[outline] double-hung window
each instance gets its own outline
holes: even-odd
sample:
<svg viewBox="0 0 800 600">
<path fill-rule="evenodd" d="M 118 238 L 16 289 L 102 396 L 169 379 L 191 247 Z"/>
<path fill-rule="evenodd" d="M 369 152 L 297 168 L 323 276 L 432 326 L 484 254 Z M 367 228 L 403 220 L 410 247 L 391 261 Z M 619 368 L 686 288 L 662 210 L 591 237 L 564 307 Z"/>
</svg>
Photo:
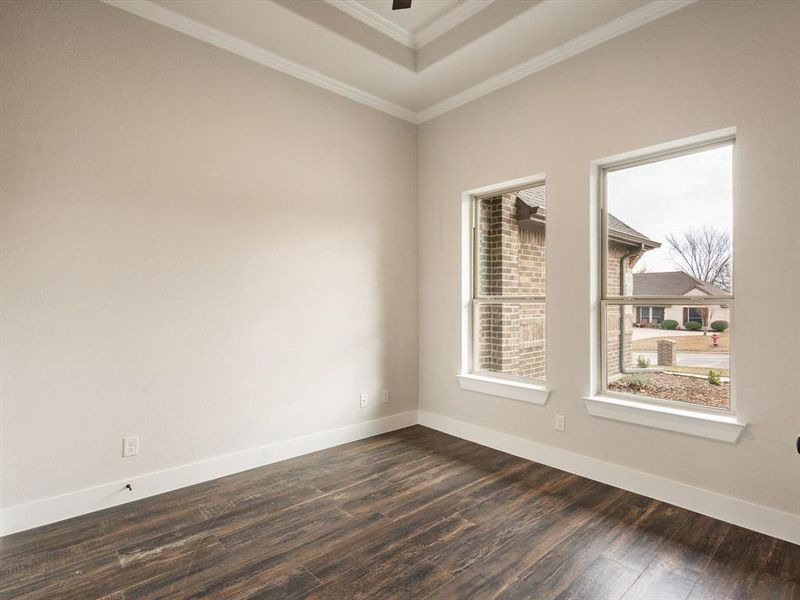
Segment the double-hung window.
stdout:
<svg viewBox="0 0 800 600">
<path fill-rule="evenodd" d="M 731 332 L 734 303 L 732 278 L 733 268 L 733 138 L 723 140 L 604 166 L 600 172 L 601 257 L 600 262 L 600 391 L 607 396 L 666 404 L 681 402 L 705 409 L 731 409 Z"/>
<path fill-rule="evenodd" d="M 546 261 L 545 226 L 547 210 L 545 184 L 541 182 L 526 188 L 472 197 L 472 219 L 471 374 L 526 383 L 544 382 L 546 375 L 545 321 Z"/>
</svg>

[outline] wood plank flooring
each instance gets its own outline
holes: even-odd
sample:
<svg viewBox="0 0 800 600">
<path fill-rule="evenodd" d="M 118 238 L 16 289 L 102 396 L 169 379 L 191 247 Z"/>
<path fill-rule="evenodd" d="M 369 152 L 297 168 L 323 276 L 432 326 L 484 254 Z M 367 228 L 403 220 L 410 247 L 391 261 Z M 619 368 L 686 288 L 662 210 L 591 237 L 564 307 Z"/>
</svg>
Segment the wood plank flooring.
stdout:
<svg viewBox="0 0 800 600">
<path fill-rule="evenodd" d="M 485 598 L 640 600 L 800 599 L 800 547 L 637 495 L 454 438 L 419 425 L 0 539 L 0 598 L 108 600 L 206 598 L 242 599 L 295 598 L 423 598 L 440 599 Z"/>
</svg>

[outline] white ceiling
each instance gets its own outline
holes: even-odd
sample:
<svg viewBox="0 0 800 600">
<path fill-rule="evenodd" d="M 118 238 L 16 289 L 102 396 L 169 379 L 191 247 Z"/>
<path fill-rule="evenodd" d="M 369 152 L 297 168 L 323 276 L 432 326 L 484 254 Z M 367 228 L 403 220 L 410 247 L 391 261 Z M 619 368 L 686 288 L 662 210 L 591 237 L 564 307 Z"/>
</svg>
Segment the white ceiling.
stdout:
<svg viewBox="0 0 800 600">
<path fill-rule="evenodd" d="M 409 10 L 391 11 L 391 0 L 104 0 L 105 2 L 237 54 L 417 124 L 438 115 L 692 3 L 695 0 L 514 0 L 415 0 Z"/>
</svg>

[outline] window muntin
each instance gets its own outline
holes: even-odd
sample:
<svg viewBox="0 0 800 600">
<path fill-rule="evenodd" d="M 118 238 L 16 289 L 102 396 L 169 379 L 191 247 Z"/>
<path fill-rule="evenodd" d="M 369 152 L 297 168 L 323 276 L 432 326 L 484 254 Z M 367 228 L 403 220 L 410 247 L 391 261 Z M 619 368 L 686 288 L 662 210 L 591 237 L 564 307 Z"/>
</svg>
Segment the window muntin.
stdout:
<svg viewBox="0 0 800 600">
<path fill-rule="evenodd" d="M 601 337 L 601 391 L 610 395 L 632 396 L 658 402 L 681 402 L 704 408 L 730 409 L 730 325 L 733 306 L 732 198 L 733 140 L 728 140 L 608 166 L 601 171 Z M 696 261 L 691 251 L 699 244 L 708 261 Z M 715 322 L 727 325 L 723 331 L 715 331 L 710 325 Z"/>
<path fill-rule="evenodd" d="M 473 324 L 472 345 L 473 351 L 471 372 L 515 380 L 543 382 L 546 376 L 545 331 L 546 253 L 545 231 L 546 189 L 542 183 L 514 191 L 474 199 L 473 272 L 472 316 Z"/>
</svg>

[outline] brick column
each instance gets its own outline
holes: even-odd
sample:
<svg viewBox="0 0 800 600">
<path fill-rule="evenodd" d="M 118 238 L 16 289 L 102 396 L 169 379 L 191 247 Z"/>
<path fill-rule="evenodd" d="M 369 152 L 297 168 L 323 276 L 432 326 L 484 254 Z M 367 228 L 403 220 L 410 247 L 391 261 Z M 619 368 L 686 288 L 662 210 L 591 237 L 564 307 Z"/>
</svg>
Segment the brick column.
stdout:
<svg viewBox="0 0 800 600">
<path fill-rule="evenodd" d="M 676 354 L 675 350 L 676 342 L 674 341 L 662 339 L 657 341 L 657 365 L 662 366 L 671 366 L 675 364 Z"/>
</svg>

